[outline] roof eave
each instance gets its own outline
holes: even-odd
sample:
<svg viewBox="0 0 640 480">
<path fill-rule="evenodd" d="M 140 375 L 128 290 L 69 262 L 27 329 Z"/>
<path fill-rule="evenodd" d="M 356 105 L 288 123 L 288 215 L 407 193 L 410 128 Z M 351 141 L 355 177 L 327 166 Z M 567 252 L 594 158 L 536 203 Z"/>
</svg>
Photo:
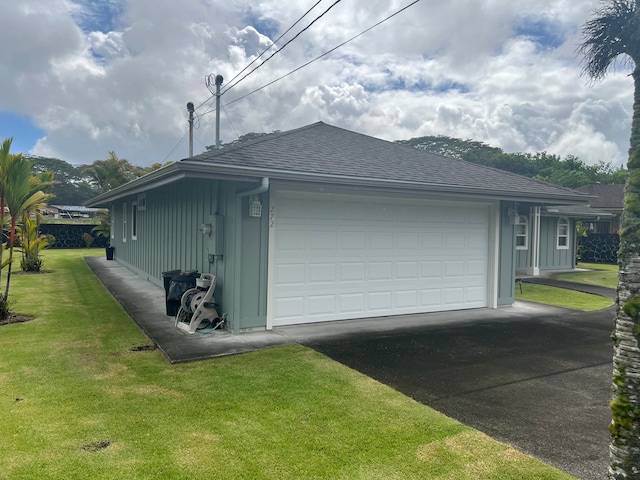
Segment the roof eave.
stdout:
<svg viewBox="0 0 640 480">
<path fill-rule="evenodd" d="M 215 163 L 210 161 L 203 161 L 186 159 L 155 171 L 98 196 L 86 203 L 87 206 L 106 207 L 110 203 L 121 198 L 146 191 L 189 177 L 227 179 L 250 181 L 255 178 L 269 177 L 277 180 L 357 186 L 383 189 L 387 191 L 431 193 L 464 197 L 480 197 L 491 199 L 518 201 L 546 204 L 584 204 L 594 197 L 588 195 L 569 192 L 565 194 L 545 194 L 541 195 L 530 192 L 517 193 L 511 190 L 501 190 L 472 187 L 464 185 L 436 184 L 364 177 L 359 177 L 318 173 L 259 168 Z"/>
</svg>

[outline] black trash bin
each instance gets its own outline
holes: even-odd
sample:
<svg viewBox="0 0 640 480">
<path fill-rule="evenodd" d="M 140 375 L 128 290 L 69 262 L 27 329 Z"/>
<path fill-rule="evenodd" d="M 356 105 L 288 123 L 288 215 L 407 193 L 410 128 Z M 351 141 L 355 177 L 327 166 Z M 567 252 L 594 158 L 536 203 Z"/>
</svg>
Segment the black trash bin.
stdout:
<svg viewBox="0 0 640 480">
<path fill-rule="evenodd" d="M 163 281 L 165 296 L 166 314 L 171 316 L 175 316 L 175 313 L 171 315 L 167 301 L 171 278 L 179 274 L 181 270 L 169 270 L 171 271 L 162 272 Z"/>
<path fill-rule="evenodd" d="M 170 279 L 166 300 L 166 315 L 173 316 L 177 315 L 181 302 L 181 298 L 186 291 L 196 286 L 196 279 L 201 275 L 196 271 L 190 271 L 188 272 L 180 272 L 177 274 L 172 276 Z"/>
</svg>

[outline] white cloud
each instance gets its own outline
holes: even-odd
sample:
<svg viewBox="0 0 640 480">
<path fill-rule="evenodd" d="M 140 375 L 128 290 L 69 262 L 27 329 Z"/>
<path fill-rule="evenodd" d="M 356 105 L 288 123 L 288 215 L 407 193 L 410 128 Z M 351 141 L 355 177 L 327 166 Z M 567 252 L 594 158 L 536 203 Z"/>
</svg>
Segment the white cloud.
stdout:
<svg viewBox="0 0 640 480">
<path fill-rule="evenodd" d="M 280 81 L 241 100 L 233 101 L 290 72 L 408 4 L 408 0 L 375 0 L 357 3 L 341 2 L 291 44 L 223 96 L 222 139 L 229 142 L 241 134 L 294 128 L 320 120 L 389 140 L 440 134 L 483 141 L 510 151 L 546 151 L 563 155 L 574 154 L 590 164 L 602 160 L 619 164 L 625 160 L 630 128 L 632 85 L 624 70 L 613 74 L 592 88 L 580 76 L 580 65 L 574 49 L 580 40 L 579 28 L 594 7 L 590 0 L 442 0 L 421 2 L 340 49 Z M 211 96 L 204 84 L 204 75 L 220 73 L 225 77 L 225 85 L 309 8 L 309 1 L 188 0 L 110 0 L 99 4 L 88 0 L 25 0 L 0 3 L 0 42 L 9 48 L 0 49 L 0 110 L 28 115 L 45 133 L 31 153 L 54 156 L 77 163 L 90 162 L 112 150 L 140 166 L 163 160 L 187 131 L 186 101 L 199 105 Z M 196 151 L 214 143 L 214 114 L 200 116 L 196 134 Z M 333 2 L 325 1 L 278 44 L 285 42 Z M 186 143 L 169 159 L 186 157 Z M 197 113 L 201 115 L 211 109 L 210 100 Z M 245 73 L 266 59 L 267 54 Z"/>
</svg>

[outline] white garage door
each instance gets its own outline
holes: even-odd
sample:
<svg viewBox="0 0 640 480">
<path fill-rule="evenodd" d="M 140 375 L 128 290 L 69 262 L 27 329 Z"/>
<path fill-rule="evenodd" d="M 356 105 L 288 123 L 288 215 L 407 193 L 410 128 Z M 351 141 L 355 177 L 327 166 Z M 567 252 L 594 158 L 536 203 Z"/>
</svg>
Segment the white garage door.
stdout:
<svg viewBox="0 0 640 480">
<path fill-rule="evenodd" d="M 348 319 L 486 307 L 487 303 L 489 216 L 488 206 L 479 204 L 456 204 L 374 197 L 332 195 L 277 191 L 272 194 L 271 205 L 272 248 L 270 256 L 271 274 L 271 313 L 273 326 Z"/>
</svg>

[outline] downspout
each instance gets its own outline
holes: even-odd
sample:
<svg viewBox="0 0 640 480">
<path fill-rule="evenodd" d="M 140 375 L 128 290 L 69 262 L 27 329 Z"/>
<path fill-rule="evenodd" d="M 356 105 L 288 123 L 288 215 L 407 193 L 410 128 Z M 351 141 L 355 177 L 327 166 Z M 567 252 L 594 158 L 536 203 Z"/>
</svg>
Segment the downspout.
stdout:
<svg viewBox="0 0 640 480">
<path fill-rule="evenodd" d="M 239 276 L 241 268 L 240 255 L 236 253 L 234 269 L 235 273 L 233 303 L 234 311 L 239 313 L 240 309 L 240 280 Z M 236 198 L 241 199 L 243 197 L 253 197 L 257 200 L 257 195 L 268 191 L 270 184 L 269 177 L 263 177 L 260 186 L 244 191 L 236 193 Z M 241 245 L 242 223 L 240 219 L 242 216 L 241 214 L 235 223 L 235 237 L 237 245 Z M 232 323 L 232 330 L 234 334 L 240 333 L 240 318 L 235 318 Z M 241 211 L 242 201 L 239 199 L 235 208 L 238 215 Z"/>
<path fill-rule="evenodd" d="M 269 177 L 263 177 L 262 182 L 260 186 L 250 190 L 242 192 L 236 193 L 237 197 L 243 197 L 253 195 L 255 195 L 266 192 L 269 188 L 270 183 L 269 182 Z"/>
<path fill-rule="evenodd" d="M 539 206 L 531 208 L 531 253 L 530 264 L 527 272 L 529 275 L 538 276 L 540 275 L 540 219 L 541 210 Z"/>
</svg>

